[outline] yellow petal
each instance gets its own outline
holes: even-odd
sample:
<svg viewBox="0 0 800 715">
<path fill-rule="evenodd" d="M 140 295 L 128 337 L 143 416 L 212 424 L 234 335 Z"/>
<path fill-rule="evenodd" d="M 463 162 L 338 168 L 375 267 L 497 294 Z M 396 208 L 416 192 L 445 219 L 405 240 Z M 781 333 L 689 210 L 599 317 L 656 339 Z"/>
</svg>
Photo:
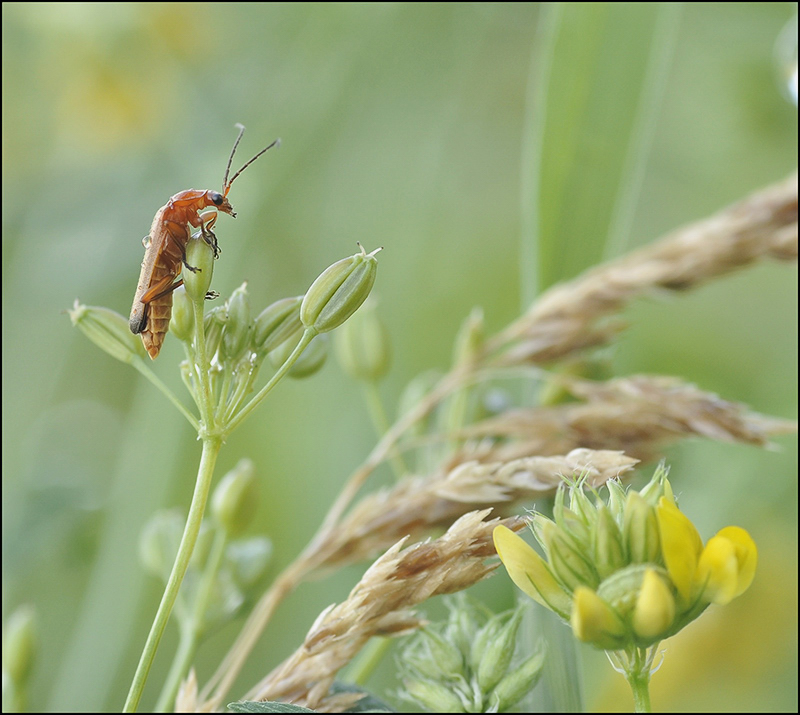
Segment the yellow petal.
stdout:
<svg viewBox="0 0 800 715">
<path fill-rule="evenodd" d="M 735 546 L 738 569 L 738 585 L 733 597 L 739 596 L 748 589 L 754 579 L 758 557 L 757 548 L 752 538 L 746 530 L 735 526 L 729 526 L 720 530 L 716 536 L 729 539 Z"/>
<path fill-rule="evenodd" d="M 640 592 L 637 599 L 633 615 L 633 626 L 637 635 L 644 639 L 652 639 L 664 634 L 673 623 L 675 616 L 675 599 L 664 579 L 651 569 L 647 569 L 644 575 Z"/>
<path fill-rule="evenodd" d="M 574 635 L 580 640 L 607 650 L 616 650 L 623 646 L 627 632 L 623 621 L 605 601 L 592 590 L 584 586 L 578 586 L 573 595 L 573 607 L 570 621 Z"/>
<path fill-rule="evenodd" d="M 553 611 L 566 620 L 570 616 L 571 600 L 552 575 L 543 559 L 520 537 L 505 526 L 499 525 L 493 531 L 494 544 L 500 558 L 514 583 L 529 596 L 542 605 Z"/>
<path fill-rule="evenodd" d="M 691 597 L 691 591 L 699 556 L 702 549 L 702 541 L 694 525 L 677 507 L 672 501 L 662 496 L 656 508 L 662 554 L 667 569 L 671 578 L 684 602 L 688 602 Z"/>
<path fill-rule="evenodd" d="M 726 527 L 709 541 L 702 553 L 698 565 L 696 579 L 699 584 L 704 586 L 703 599 L 716 604 L 724 605 L 745 591 L 753 581 L 757 560 L 757 550 L 752 539 L 746 531 L 738 527 Z"/>
</svg>

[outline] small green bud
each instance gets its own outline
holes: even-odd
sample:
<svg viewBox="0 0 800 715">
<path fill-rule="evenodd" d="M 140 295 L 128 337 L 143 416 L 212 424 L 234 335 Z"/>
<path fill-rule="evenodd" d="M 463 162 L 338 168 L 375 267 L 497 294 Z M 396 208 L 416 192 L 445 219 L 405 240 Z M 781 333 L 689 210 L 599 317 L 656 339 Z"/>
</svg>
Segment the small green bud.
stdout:
<svg viewBox="0 0 800 715">
<path fill-rule="evenodd" d="M 464 659 L 459 647 L 432 629 L 424 629 L 422 633 L 427 651 L 428 657 L 424 672 L 431 676 L 440 674 L 447 678 L 453 679 L 464 674 Z"/>
<path fill-rule="evenodd" d="M 182 272 L 186 293 L 190 300 L 197 302 L 205 300 L 206 295 L 209 290 L 213 274 L 214 260 L 214 251 L 202 236 L 201 231 L 196 231 L 191 237 L 186 246 L 186 263 L 197 270 L 192 271 L 184 266 Z"/>
<path fill-rule="evenodd" d="M 226 549 L 225 560 L 230 566 L 237 583 L 246 587 L 255 583 L 265 572 L 272 554 L 272 543 L 267 537 L 257 536 L 247 539 L 239 539 L 229 544 Z"/>
<path fill-rule="evenodd" d="M 255 514 L 257 506 L 257 482 L 255 478 L 253 461 L 243 458 L 234 468 L 224 476 L 214 491 L 211 504 L 213 516 L 219 525 L 233 538 L 239 536 L 247 527 Z"/>
<path fill-rule="evenodd" d="M 657 467 L 650 481 L 643 489 L 639 490 L 640 496 L 649 504 L 654 507 L 658 504 L 659 498 L 665 494 L 665 487 L 670 488 L 666 478 L 669 471 L 662 460 Z"/>
<path fill-rule="evenodd" d="M 150 518 L 141 531 L 139 542 L 139 554 L 140 562 L 147 572 L 160 578 L 166 578 L 170 569 L 179 544 L 183 528 L 183 518 L 177 510 L 164 510 L 156 513 Z"/>
<path fill-rule="evenodd" d="M 37 630 L 36 614 L 34 608 L 29 605 L 24 605 L 17 608 L 11 615 L 5 624 L 3 640 L 2 659 L 3 670 L 10 678 L 15 687 L 19 688 L 25 684 L 31 672 L 36 652 Z"/>
<path fill-rule="evenodd" d="M 169 330 L 180 340 L 186 342 L 191 341 L 194 322 L 194 314 L 191 302 L 188 297 L 184 286 L 179 286 L 173 293 L 173 303 Z"/>
<path fill-rule="evenodd" d="M 404 682 L 406 695 L 415 700 L 430 712 L 439 713 L 460 713 L 465 712 L 463 704 L 451 689 L 434 681 L 419 679 L 409 679 Z"/>
<path fill-rule="evenodd" d="M 581 487 L 575 486 L 570 488 L 570 510 L 576 514 L 587 527 L 591 528 L 595 523 L 597 516 L 595 507 Z"/>
<path fill-rule="evenodd" d="M 141 530 L 139 541 L 139 556 L 140 562 L 147 572 L 166 581 L 171 571 L 184 529 L 185 519 L 178 509 L 157 511 Z M 201 525 L 196 545 L 193 551 L 190 564 L 195 567 L 200 567 L 205 561 L 209 552 L 213 535 L 205 520 Z"/>
<path fill-rule="evenodd" d="M 517 610 L 495 637 L 488 644 L 482 655 L 477 671 L 478 683 L 481 690 L 486 693 L 492 690 L 506 675 L 514 653 L 517 634 L 521 620 L 522 614 L 521 610 Z"/>
<path fill-rule="evenodd" d="M 302 295 L 283 299 L 273 303 L 262 311 L 255 320 L 255 325 L 253 337 L 253 342 L 255 349 L 261 352 L 269 352 L 296 334 L 302 332 L 302 323 L 300 319 L 300 307 L 303 299 Z"/>
<path fill-rule="evenodd" d="M 376 310 L 375 301 L 369 300 L 340 328 L 335 337 L 335 348 L 340 364 L 351 377 L 357 380 L 374 381 L 384 376 L 388 372 L 390 361 L 389 336 Z"/>
<path fill-rule="evenodd" d="M 630 491 L 627 495 L 624 516 L 623 532 L 629 563 L 659 563 L 660 555 L 660 540 L 656 510 L 636 491 Z"/>
<path fill-rule="evenodd" d="M 224 327 L 221 348 L 223 358 L 234 361 L 240 357 L 249 344 L 251 335 L 252 325 L 250 318 L 249 301 L 247 295 L 247 283 L 245 282 L 233 292 L 225 305 L 228 321 Z"/>
<path fill-rule="evenodd" d="M 607 506 L 601 504 L 597 508 L 597 521 L 592 532 L 592 552 L 595 566 L 601 579 L 608 577 L 618 569 L 626 565 L 625 550 L 621 531 Z"/>
<path fill-rule="evenodd" d="M 553 572 L 565 587 L 570 591 L 581 585 L 594 589 L 599 585 L 599 578 L 594 568 L 584 556 L 580 549 L 576 548 L 575 543 L 553 522 L 543 523 L 542 534 L 549 558 L 549 562 Z"/>
<path fill-rule="evenodd" d="M 489 645 L 496 640 L 500 632 L 507 617 L 507 613 L 494 614 L 483 627 L 477 633 L 471 644 L 469 656 L 469 663 L 472 670 L 477 672 L 485 652 Z"/>
<path fill-rule="evenodd" d="M 204 317 L 204 329 L 206 344 L 207 355 L 210 357 L 214 356 L 221 343 L 224 327 L 228 321 L 227 311 L 225 306 L 217 306 L 206 313 Z"/>
<path fill-rule="evenodd" d="M 526 660 L 517 668 L 504 677 L 499 683 L 492 693 L 492 701 L 497 704 L 493 712 L 506 712 L 522 700 L 536 685 L 541 676 L 545 657 L 544 648 Z"/>
<path fill-rule="evenodd" d="M 327 357 L 328 349 L 328 337 L 323 335 L 317 335 L 311 341 L 289 370 L 287 374 L 292 377 L 298 379 L 309 376 L 321 369 Z M 269 353 L 268 358 L 273 367 L 277 370 L 291 355 L 302 337 L 302 332 L 286 341 Z"/>
<path fill-rule="evenodd" d="M 288 376 L 296 379 L 300 379 L 311 376 L 321 369 L 327 358 L 328 353 L 329 339 L 327 335 L 322 334 L 314 337 L 301 355 L 288 371 Z"/>
<path fill-rule="evenodd" d="M 619 526 L 623 523 L 624 513 L 624 509 L 626 501 L 626 494 L 625 490 L 618 479 L 613 479 L 606 482 L 606 486 L 609 492 L 608 503 L 608 507 Z"/>
<path fill-rule="evenodd" d="M 377 260 L 374 256 L 380 249 L 367 254 L 359 243 L 361 252 L 332 264 L 314 281 L 303 299 L 300 316 L 303 323 L 307 328 L 313 328 L 321 333 L 330 331 L 342 324 L 357 310 L 366 299 L 373 286 L 377 270 Z"/>
<path fill-rule="evenodd" d="M 76 299 L 72 310 L 68 311 L 73 325 L 77 327 L 93 342 L 104 351 L 116 359 L 129 364 L 136 358 L 143 358 L 146 354 L 144 346 L 139 336 L 130 332 L 129 321 L 119 314 L 106 308 L 82 305 Z"/>
</svg>

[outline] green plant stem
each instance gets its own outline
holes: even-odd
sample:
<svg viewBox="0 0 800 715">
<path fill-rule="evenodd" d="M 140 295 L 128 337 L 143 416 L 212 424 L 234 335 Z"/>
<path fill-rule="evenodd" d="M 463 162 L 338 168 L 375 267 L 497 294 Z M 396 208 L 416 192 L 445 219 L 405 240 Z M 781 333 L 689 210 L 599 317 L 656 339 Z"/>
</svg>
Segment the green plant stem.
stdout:
<svg viewBox="0 0 800 715">
<path fill-rule="evenodd" d="M 392 639 L 388 637 L 374 637 L 367 644 L 353 661 L 345 677 L 346 681 L 360 686 L 364 685 L 391 647 L 392 643 Z"/>
<path fill-rule="evenodd" d="M 144 686 L 188 566 L 199 532 L 212 481 L 215 465 L 222 442 L 220 437 L 205 436 L 194 492 L 186 524 L 175 561 L 143 650 L 122 712 L 135 712 L 140 701 Z"/>
<path fill-rule="evenodd" d="M 636 713 L 651 713 L 651 706 L 649 688 L 650 676 L 649 672 L 641 672 L 633 674 L 628 674 L 627 678 L 633 693 Z"/>
<path fill-rule="evenodd" d="M 306 328 L 298 344 L 290 355 L 268 382 L 242 409 L 226 426 L 226 432 L 230 433 L 243 422 L 269 393 L 286 373 L 296 361 L 311 341 L 318 334 L 315 328 Z"/>
<path fill-rule="evenodd" d="M 228 542 L 228 531 L 219 526 L 203 572 L 202 581 L 198 590 L 190 617 L 182 625 L 179 645 L 170 670 L 155 708 L 154 712 L 167 712 L 172 708 L 182 680 L 188 671 L 198 647 L 200 638 L 205 628 L 204 618 L 209 606 L 217 576 Z"/>
<path fill-rule="evenodd" d="M 389 430 L 390 426 L 389 421 L 378 391 L 376 380 L 369 380 L 363 383 L 364 387 L 364 393 L 370 415 L 370 417 L 379 439 Z M 397 451 L 393 451 L 389 459 L 396 477 L 398 480 L 409 471 L 409 470 L 402 457 Z"/>
<path fill-rule="evenodd" d="M 215 430 L 213 395 L 210 380 L 210 362 L 206 350 L 206 343 L 204 331 L 204 300 L 197 301 L 193 300 L 192 305 L 194 316 L 194 323 L 193 350 L 195 359 L 191 361 L 197 378 L 197 384 L 195 397 L 200 413 L 205 433 L 209 434 Z"/>
<path fill-rule="evenodd" d="M 199 424 L 196 418 L 180 401 L 174 394 L 156 375 L 142 359 L 134 359 L 131 363 L 134 368 L 160 390 L 184 416 L 189 422 L 195 430 L 199 430 Z"/>
</svg>

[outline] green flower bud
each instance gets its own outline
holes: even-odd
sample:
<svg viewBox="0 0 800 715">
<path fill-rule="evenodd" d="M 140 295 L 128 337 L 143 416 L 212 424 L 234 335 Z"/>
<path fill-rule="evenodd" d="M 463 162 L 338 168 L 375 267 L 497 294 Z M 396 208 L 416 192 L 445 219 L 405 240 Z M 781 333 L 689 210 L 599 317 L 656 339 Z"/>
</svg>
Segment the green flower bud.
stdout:
<svg viewBox="0 0 800 715">
<path fill-rule="evenodd" d="M 652 506 L 635 491 L 629 491 L 627 497 L 624 516 L 623 532 L 629 563 L 660 563 L 660 542 L 657 518 L 655 508 Z"/>
<path fill-rule="evenodd" d="M 490 641 L 484 651 L 477 669 L 478 685 L 485 694 L 492 690 L 503 678 L 506 674 L 514 653 L 517 634 L 523 613 L 518 609 L 509 621 L 504 625 L 495 638 Z"/>
<path fill-rule="evenodd" d="M 322 367 L 326 359 L 328 350 L 328 341 L 327 336 L 317 335 L 311 341 L 297 360 L 288 371 L 288 375 L 298 379 L 312 375 Z M 302 337 L 302 331 L 283 343 L 269 353 L 268 358 L 273 367 L 277 370 L 291 355 Z"/>
<path fill-rule="evenodd" d="M 189 342 L 192 338 L 192 334 L 194 323 L 194 314 L 191 302 L 189 299 L 184 286 L 181 286 L 173 291 L 173 304 L 169 329 L 178 339 L 184 342 Z"/>
<path fill-rule="evenodd" d="M 247 283 L 245 282 L 234 291 L 225 306 L 228 317 L 228 321 L 224 327 L 221 348 L 221 353 L 224 359 L 234 361 L 240 358 L 249 344 L 252 330 L 252 324 L 250 320 L 250 314 L 249 301 L 247 295 Z"/>
<path fill-rule="evenodd" d="M 246 459 L 241 459 L 235 468 L 224 476 L 214 491 L 211 504 L 213 516 L 219 525 L 233 538 L 239 536 L 247 527 L 255 514 L 257 506 L 257 482 L 255 478 L 253 461 Z"/>
<path fill-rule="evenodd" d="M 358 309 L 368 296 L 373 286 L 377 270 L 377 260 L 374 256 L 380 248 L 368 255 L 359 243 L 362 252 L 341 260 L 328 267 L 314 282 L 304 297 L 301 307 L 301 320 L 306 327 L 313 328 L 321 333 L 332 330 L 342 324 Z"/>
<path fill-rule="evenodd" d="M 288 376 L 296 379 L 300 379 L 311 376 L 321 369 L 327 359 L 329 342 L 328 336 L 323 334 L 315 336 L 297 360 L 288 371 Z"/>
<path fill-rule="evenodd" d="M 593 567 L 584 556 L 581 550 L 576 547 L 574 542 L 553 522 L 543 523 L 542 536 L 548 553 L 550 565 L 555 575 L 570 592 L 580 585 L 587 586 L 593 589 L 599 585 L 599 578 Z"/>
<path fill-rule="evenodd" d="M 565 501 L 567 490 L 562 483 L 557 490 L 553 508 L 553 514 L 554 520 L 561 530 L 566 534 L 575 542 L 576 546 L 580 546 L 586 548 L 590 544 L 591 534 L 589 527 L 589 522 L 570 508 L 566 506 Z"/>
<path fill-rule="evenodd" d="M 542 673 L 545 656 L 544 648 L 537 653 L 527 659 L 517 668 L 504 677 L 499 683 L 492 693 L 492 699 L 496 706 L 493 712 L 506 712 L 513 707 L 529 692 L 535 687 Z"/>
<path fill-rule="evenodd" d="M 626 565 L 625 549 L 621 532 L 610 510 L 604 505 L 598 505 L 597 510 L 597 521 L 592 532 L 592 552 L 595 566 L 601 579 L 608 577 L 617 570 Z"/>
<path fill-rule="evenodd" d="M 620 526 L 623 522 L 624 514 L 624 508 L 626 501 L 626 492 L 618 479 L 613 479 L 606 482 L 606 486 L 609 492 L 608 507 L 616 521 Z"/>
<path fill-rule="evenodd" d="M 253 342 L 255 349 L 261 352 L 269 352 L 296 334 L 302 331 L 302 323 L 300 319 L 300 306 L 304 297 L 299 296 L 282 299 L 273 303 L 262 311 L 255 320 L 255 325 L 253 337 Z"/>
<path fill-rule="evenodd" d="M 336 353 L 341 365 L 350 376 L 357 380 L 374 381 L 384 376 L 389 369 L 390 355 L 388 334 L 375 309 L 375 301 L 369 299 L 358 312 L 337 331 L 335 342 Z"/>
<path fill-rule="evenodd" d="M 93 342 L 104 351 L 116 359 L 129 364 L 136 358 L 143 358 L 146 354 L 144 346 L 139 336 L 131 333 L 128 320 L 119 314 L 106 308 L 81 305 L 76 298 L 72 311 L 68 311 L 73 325 L 77 327 Z"/>
<path fill-rule="evenodd" d="M 3 640 L 2 663 L 4 674 L 8 675 L 15 687 L 24 686 L 31 672 L 36 652 L 37 630 L 36 616 L 34 608 L 29 605 L 24 605 L 17 608 L 11 615 L 5 624 Z"/>
<path fill-rule="evenodd" d="M 214 261 L 214 250 L 206 241 L 199 230 L 193 234 L 186 246 L 186 263 L 197 270 L 192 271 L 184 266 L 182 273 L 185 288 L 189 299 L 195 302 L 203 301 L 210 287 L 213 273 Z"/>
<path fill-rule="evenodd" d="M 654 507 L 658 504 L 660 497 L 664 495 L 666 481 L 666 487 L 670 487 L 666 479 L 668 471 L 663 460 L 657 467 L 650 481 L 643 489 L 639 490 L 640 496 L 649 504 Z"/>
<path fill-rule="evenodd" d="M 264 536 L 257 536 L 249 539 L 240 539 L 229 544 L 226 549 L 225 560 L 230 566 L 236 582 L 245 587 L 252 585 L 265 573 L 272 554 L 272 542 Z"/>
<path fill-rule="evenodd" d="M 473 671 L 477 671 L 481 662 L 484 653 L 488 647 L 497 637 L 501 630 L 507 614 L 501 613 L 492 616 L 484 626 L 477 633 L 470 646 L 469 661 L 470 666 Z"/>
<path fill-rule="evenodd" d="M 404 682 L 406 695 L 415 700 L 430 712 L 439 713 L 461 713 L 465 711 L 464 707 L 461 701 L 450 688 L 430 680 L 416 679 L 409 679 Z"/>
<path fill-rule="evenodd" d="M 457 646 L 432 629 L 424 629 L 422 633 L 427 651 L 428 658 L 424 668 L 427 675 L 441 675 L 447 678 L 456 678 L 464 674 L 464 657 Z M 435 674 L 432 670 L 439 671 Z"/>
<path fill-rule="evenodd" d="M 139 544 L 139 556 L 142 566 L 152 575 L 165 578 L 168 574 L 178 547 L 183 528 L 183 520 L 178 510 L 162 510 L 153 515 L 144 526 L 140 535 Z"/>
<path fill-rule="evenodd" d="M 204 317 L 204 329 L 206 344 L 207 356 L 213 357 L 221 343 L 224 327 L 228 320 L 227 310 L 225 306 L 217 306 L 206 313 Z"/>
</svg>

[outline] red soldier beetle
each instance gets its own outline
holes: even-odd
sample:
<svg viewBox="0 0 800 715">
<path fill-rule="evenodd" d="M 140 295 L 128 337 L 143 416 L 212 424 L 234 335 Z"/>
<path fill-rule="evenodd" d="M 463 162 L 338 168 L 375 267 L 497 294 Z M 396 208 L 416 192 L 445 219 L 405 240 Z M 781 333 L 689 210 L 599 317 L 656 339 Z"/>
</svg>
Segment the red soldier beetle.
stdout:
<svg viewBox="0 0 800 715">
<path fill-rule="evenodd" d="M 280 140 L 275 140 L 248 161 L 228 180 L 229 173 L 234 155 L 245 129 L 243 125 L 237 125 L 240 131 L 230 155 L 225 172 L 222 191 L 189 189 L 175 194 L 155 215 L 149 235 L 142 239 L 146 250 L 131 311 L 129 326 L 132 333 L 140 335 L 151 360 L 158 355 L 169 327 L 172 304 L 172 292 L 184 283 L 182 279 L 176 280 L 183 267 L 193 272 L 201 269 L 189 265 L 186 260 L 186 246 L 190 237 L 190 227 L 200 228 L 202 235 L 212 248 L 217 258 L 219 249 L 212 229 L 220 211 L 235 218 L 236 214 L 227 198 L 232 184 L 245 169 L 269 149 L 278 144 Z M 208 211 L 202 211 L 209 207 L 214 207 Z"/>
</svg>

